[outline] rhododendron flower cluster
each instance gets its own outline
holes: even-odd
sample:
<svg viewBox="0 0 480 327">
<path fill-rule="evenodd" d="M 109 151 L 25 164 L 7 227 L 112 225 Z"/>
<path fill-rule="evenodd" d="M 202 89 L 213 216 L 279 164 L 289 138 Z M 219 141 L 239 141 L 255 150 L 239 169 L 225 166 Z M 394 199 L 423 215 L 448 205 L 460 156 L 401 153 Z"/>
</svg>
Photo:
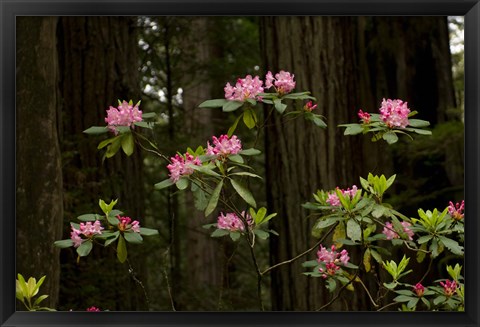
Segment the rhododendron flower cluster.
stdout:
<svg viewBox="0 0 480 327">
<path fill-rule="evenodd" d="M 380 118 L 390 127 L 399 127 L 404 128 L 409 125 L 408 116 L 411 110 L 407 106 L 407 102 L 403 102 L 402 100 L 395 99 L 397 100 L 388 99 L 388 100 L 383 99 L 382 104 L 380 109 Z"/>
<path fill-rule="evenodd" d="M 313 104 L 313 103 L 314 102 L 310 101 L 305 104 L 304 109 L 306 111 L 311 112 L 315 109 L 317 108 L 317 104 Z"/>
<path fill-rule="evenodd" d="M 213 145 L 212 147 L 208 141 L 207 144 L 207 149 L 206 151 L 207 155 L 225 156 L 239 153 L 242 149 L 242 145 L 241 142 L 236 135 L 232 135 L 229 139 L 228 135 L 222 135 L 218 138 L 214 136 L 212 137 L 213 141 Z"/>
<path fill-rule="evenodd" d="M 105 119 L 109 129 L 116 134 L 118 134 L 117 126 L 133 127 L 133 123 L 142 121 L 142 112 L 143 111 L 139 110 L 138 104 L 134 106 L 125 101 L 124 101 L 116 108 L 112 106 L 107 110 L 107 116 Z"/>
<path fill-rule="evenodd" d="M 291 92 L 295 87 L 296 83 L 294 80 L 294 74 L 281 70 L 279 73 L 275 74 L 275 78 L 269 70 L 266 76 L 266 80 L 265 85 L 267 90 L 273 86 L 275 87 L 277 93 L 282 94 L 286 94 Z"/>
<path fill-rule="evenodd" d="M 386 236 L 388 240 L 396 239 L 400 238 L 397 232 L 395 232 L 393 225 L 391 222 L 387 222 L 382 232 Z M 413 240 L 413 238 L 414 232 L 408 227 L 411 227 L 411 223 L 403 221 L 405 222 L 401 222 L 402 227 L 403 225 L 403 230 L 407 235 L 409 239 L 409 240 Z"/>
<path fill-rule="evenodd" d="M 447 280 L 444 282 L 440 282 L 440 284 L 444 289 L 444 295 L 448 297 L 449 297 L 455 294 L 458 286 L 456 282 L 457 281 L 453 281 Z"/>
<path fill-rule="evenodd" d="M 221 213 L 218 217 L 217 224 L 217 228 L 227 230 L 232 232 L 237 231 L 243 231 L 245 230 L 245 226 L 243 222 L 240 217 L 239 217 L 234 213 Z M 245 212 L 242 212 L 243 217 L 248 221 L 246 222 L 252 221 L 252 219 L 250 215 L 245 215 Z"/>
<path fill-rule="evenodd" d="M 129 217 L 121 217 L 119 214 L 117 217 L 119 220 L 118 229 L 121 231 L 131 230 L 137 233 L 140 233 L 140 225 L 138 221 L 137 220 L 131 221 L 133 220 Z"/>
<path fill-rule="evenodd" d="M 340 199 L 338 197 L 336 193 L 336 192 L 328 193 L 328 194 L 326 202 L 332 206 L 336 207 L 340 207 L 341 205 Z M 358 190 L 357 186 L 353 184 L 352 189 L 348 188 L 346 189 L 348 190 L 341 190 L 341 191 L 344 196 L 349 196 L 351 200 L 356 194 Z M 338 187 L 335 189 L 339 189 Z"/>
<path fill-rule="evenodd" d="M 235 86 L 230 85 L 230 83 L 227 83 L 224 89 L 225 93 L 225 99 L 230 100 L 240 101 L 244 101 L 249 98 L 254 99 L 261 100 L 258 96 L 259 93 L 263 93 L 264 89 L 262 86 L 263 82 L 258 76 L 252 77 L 251 75 L 247 75 L 244 79 L 239 78 Z"/>
<path fill-rule="evenodd" d="M 186 152 L 184 156 L 177 154 L 173 157 L 170 158 L 171 162 L 167 167 L 169 171 L 169 176 L 172 182 L 176 183 L 182 176 L 187 176 L 192 174 L 195 170 L 190 166 L 195 165 L 200 166 L 202 163 L 200 159 Z"/>
<path fill-rule="evenodd" d="M 464 200 L 463 199 L 461 203 L 456 203 L 454 206 L 453 202 L 450 201 L 449 203 L 448 210 L 449 215 L 456 220 L 460 220 L 464 218 L 464 208 L 465 208 L 464 204 Z"/>
<path fill-rule="evenodd" d="M 365 112 L 364 112 L 360 109 L 358 113 L 359 118 L 363 121 L 363 123 L 367 124 L 370 123 L 371 115 L 369 113 Z"/>
<path fill-rule="evenodd" d="M 98 308 L 94 306 L 91 307 L 86 309 L 87 312 L 99 312 L 102 311 Z"/>
<path fill-rule="evenodd" d="M 100 221 L 96 220 L 96 221 L 92 223 L 93 222 L 80 223 L 80 225 L 79 229 L 77 229 L 72 226 L 71 228 L 72 230 L 70 235 L 74 245 L 74 247 L 79 247 L 85 239 L 80 236 L 83 235 L 88 238 L 90 238 L 94 235 L 98 235 L 102 234 L 102 230 L 104 229 L 101 225 Z"/>
<path fill-rule="evenodd" d="M 421 283 L 417 283 L 413 288 L 413 290 L 416 294 L 418 297 L 422 297 L 424 293 L 425 289 L 425 288 Z"/>
<path fill-rule="evenodd" d="M 321 245 L 320 244 L 320 248 L 317 252 L 317 261 L 320 263 L 325 263 L 327 268 L 323 269 L 322 267 L 318 269 L 322 273 L 322 277 L 325 278 L 335 275 L 338 269 L 340 269 L 339 264 L 346 266 L 350 259 L 347 250 L 342 250 L 339 254 L 337 251 L 335 245 L 332 245 L 330 250 L 329 250 Z"/>
</svg>

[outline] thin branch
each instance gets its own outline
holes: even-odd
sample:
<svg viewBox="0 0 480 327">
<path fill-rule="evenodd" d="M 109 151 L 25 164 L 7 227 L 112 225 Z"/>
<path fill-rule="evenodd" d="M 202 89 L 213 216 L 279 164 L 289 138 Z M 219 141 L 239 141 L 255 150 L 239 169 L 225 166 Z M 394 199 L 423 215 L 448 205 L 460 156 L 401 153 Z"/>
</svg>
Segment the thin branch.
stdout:
<svg viewBox="0 0 480 327">
<path fill-rule="evenodd" d="M 312 247 L 293 258 L 279 263 L 272 266 L 261 272 L 261 276 L 272 270 L 282 265 L 290 263 L 304 256 L 309 253 L 315 249 L 325 240 L 338 224 L 338 221 L 337 223 L 333 225 L 323 237 L 316 243 Z"/>
</svg>

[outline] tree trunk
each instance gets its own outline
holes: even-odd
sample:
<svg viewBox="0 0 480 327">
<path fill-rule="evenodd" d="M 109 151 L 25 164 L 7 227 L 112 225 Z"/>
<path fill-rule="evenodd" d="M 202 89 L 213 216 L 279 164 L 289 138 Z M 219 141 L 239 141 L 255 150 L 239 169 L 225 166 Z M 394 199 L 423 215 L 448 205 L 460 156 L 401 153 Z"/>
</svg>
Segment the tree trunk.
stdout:
<svg viewBox="0 0 480 327">
<path fill-rule="evenodd" d="M 56 26 L 58 19 L 54 17 L 17 17 L 17 141 L 16 154 L 17 164 L 16 241 L 17 272 L 26 278 L 35 277 L 37 280 L 46 274 L 46 279 L 38 294 L 48 294 L 49 298 L 41 305 L 55 308 L 58 302 L 60 268 L 59 251 L 52 243 L 62 237 L 63 211 L 62 179 L 57 116 L 57 99 L 58 63 L 56 49 Z"/>
<path fill-rule="evenodd" d="M 134 17 L 61 17 L 59 28 L 59 47 L 61 74 L 60 86 L 62 99 L 61 109 L 63 121 L 62 150 L 64 158 L 65 222 L 65 235 L 69 235 L 67 221 L 76 221 L 77 216 L 86 213 L 99 213 L 98 200 L 103 199 L 108 202 L 118 198 L 116 208 L 124 211 L 126 215 L 143 223 L 144 213 L 144 190 L 142 168 L 142 157 L 138 148 L 131 157 L 126 157 L 121 151 L 113 158 L 102 161 L 102 154 L 96 148 L 101 138 L 84 135 L 82 131 L 93 125 L 101 126 L 105 124 L 106 111 L 110 105 L 117 106 L 117 99 L 138 101 L 140 97 L 138 71 L 137 42 Z M 127 264 L 119 264 L 111 248 L 99 249 L 75 265 L 76 253 L 66 251 L 62 252 L 64 267 L 62 283 L 63 288 L 62 297 L 66 309 L 82 310 L 92 305 L 111 310 L 145 310 L 146 305 L 142 290 L 130 276 Z M 138 277 L 143 280 L 143 261 L 137 253 L 141 248 L 129 246 L 129 258 Z M 104 275 L 95 276 L 101 265 Z M 80 289 L 78 285 L 89 283 L 89 288 Z"/>
</svg>

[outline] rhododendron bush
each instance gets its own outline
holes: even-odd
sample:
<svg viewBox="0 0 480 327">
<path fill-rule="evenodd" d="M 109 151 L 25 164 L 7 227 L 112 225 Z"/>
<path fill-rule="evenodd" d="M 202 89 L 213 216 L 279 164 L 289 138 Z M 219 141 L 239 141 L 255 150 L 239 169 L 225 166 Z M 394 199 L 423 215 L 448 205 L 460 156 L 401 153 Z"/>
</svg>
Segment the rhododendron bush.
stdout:
<svg viewBox="0 0 480 327">
<path fill-rule="evenodd" d="M 326 308 L 338 299 L 340 292 L 365 292 L 374 307 L 378 310 L 391 306 L 401 310 L 464 310 L 464 282 L 462 265 L 443 265 L 437 279 L 432 283 L 426 283 L 425 275 L 437 273 L 431 269 L 431 262 L 439 256 L 453 256 L 463 261 L 464 221 L 464 200 L 453 199 L 442 208 L 419 208 L 415 217 L 407 217 L 385 201 L 385 195 L 398 177 L 370 173 L 366 176 L 359 176 L 356 185 L 340 185 L 334 189 L 319 190 L 303 203 L 299 203 L 316 219 L 311 234 L 318 239 L 315 245 L 291 259 L 264 267 L 258 259 L 260 242 L 271 237 L 286 237 L 272 230 L 269 223 L 277 214 L 257 205 L 256 197 L 251 188 L 251 184 L 263 179 L 250 165 L 252 157 L 261 154 L 260 150 L 242 140 L 235 132 L 241 120 L 249 130 L 260 130 L 265 126 L 259 111 L 266 107 L 268 115 L 279 115 L 307 120 L 319 128 L 327 128 L 325 117 L 317 113 L 316 99 L 307 91 L 296 92 L 295 74 L 283 70 L 279 72 L 267 72 L 264 78 L 248 75 L 224 86 L 224 98 L 204 101 L 199 107 L 233 113 L 236 117 L 234 123 L 222 133 L 193 146 L 168 155 L 161 153 L 157 145 L 142 132 L 153 127 L 154 114 L 141 112 L 139 103 L 119 101 L 117 107 L 110 106 L 106 111 L 105 126 L 95 126 L 83 131 L 88 134 L 106 134 L 107 138 L 100 141 L 97 148 L 103 152 L 104 159 L 114 157 L 121 149 L 128 157 L 138 148 L 155 155 L 162 162 L 167 178 L 155 181 L 155 190 L 171 187 L 180 192 L 191 192 L 197 209 L 202 211 L 205 217 L 204 227 L 211 231 L 211 238 L 228 237 L 229 242 L 247 242 L 248 256 L 257 279 L 257 301 L 259 310 L 265 309 L 262 297 L 263 280 L 272 270 L 302 259 L 305 271 L 296 278 L 320 278 L 332 298 L 317 310 Z M 73 247 L 80 258 L 88 256 L 94 246 L 113 249 L 120 263 L 128 263 L 128 252 L 135 249 L 128 244 L 143 244 L 145 236 L 156 236 L 159 231 L 139 225 L 139 217 L 129 217 L 115 207 L 117 200 L 99 200 L 100 213 L 87 213 L 78 217 L 78 222 L 70 222 L 71 231 L 68 239 L 57 241 L 55 245 L 62 248 Z M 398 99 L 383 99 L 377 114 L 358 110 L 359 123 L 343 123 L 344 135 L 373 134 L 372 141 L 384 140 L 389 144 L 398 142 L 398 135 L 404 135 L 413 140 L 415 134 L 430 135 L 427 121 L 410 118 L 418 113 L 411 109 L 408 103 Z M 373 294 L 363 279 L 368 274 L 375 274 L 374 266 L 381 267 L 385 275 L 379 279 L 380 289 Z M 413 285 L 404 279 L 413 271 L 412 261 L 421 262 L 428 259 L 430 264 Z M 16 295 L 23 300 L 32 296 L 19 280 L 20 291 L 26 293 Z M 382 308 L 378 302 L 385 297 L 392 301 Z M 97 303 L 86 311 L 98 311 L 102 304 Z M 401 260 L 396 260 L 394 253 L 406 253 Z M 449 280 L 440 277 L 449 274 Z"/>
</svg>

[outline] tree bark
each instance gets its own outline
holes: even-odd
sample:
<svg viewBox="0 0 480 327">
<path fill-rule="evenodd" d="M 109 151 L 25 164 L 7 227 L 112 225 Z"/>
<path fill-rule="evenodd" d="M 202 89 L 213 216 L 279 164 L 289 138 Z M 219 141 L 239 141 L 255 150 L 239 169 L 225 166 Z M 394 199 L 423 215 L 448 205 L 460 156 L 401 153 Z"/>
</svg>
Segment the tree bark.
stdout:
<svg viewBox="0 0 480 327">
<path fill-rule="evenodd" d="M 22 274 L 25 278 L 34 277 L 38 280 L 46 274 L 46 279 L 38 294 L 46 294 L 50 296 L 40 305 L 55 308 L 58 302 L 60 268 L 59 249 L 53 246 L 53 242 L 61 238 L 63 218 L 63 196 L 60 148 L 58 139 L 57 100 L 58 63 L 56 49 L 56 26 L 58 17 L 17 17 L 17 142 L 16 153 L 17 165 L 16 242 L 17 273 Z"/>
</svg>

